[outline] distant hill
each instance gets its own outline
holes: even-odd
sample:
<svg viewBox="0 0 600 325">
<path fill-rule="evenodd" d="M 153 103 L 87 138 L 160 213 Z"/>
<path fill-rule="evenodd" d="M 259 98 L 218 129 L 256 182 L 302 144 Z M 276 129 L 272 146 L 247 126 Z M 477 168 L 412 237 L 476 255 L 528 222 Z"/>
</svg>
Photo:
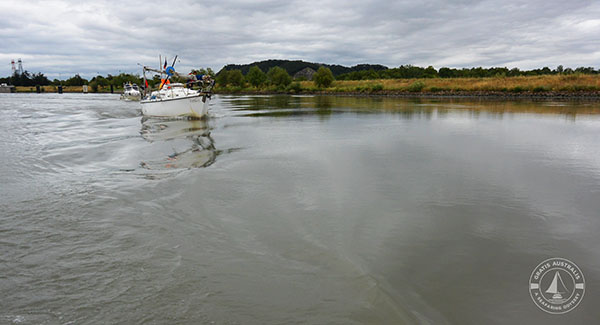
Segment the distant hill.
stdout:
<svg viewBox="0 0 600 325">
<path fill-rule="evenodd" d="M 303 69 L 309 67 L 315 70 L 322 66 L 329 68 L 335 76 L 346 73 L 367 70 L 373 70 L 377 71 L 382 70 L 386 70 L 389 68 L 382 65 L 362 64 L 349 67 L 338 65 L 333 65 L 317 63 L 307 62 L 299 60 L 267 60 L 242 65 L 234 64 L 227 65 L 220 71 L 227 70 L 241 70 L 243 74 L 247 74 L 251 66 L 257 66 L 265 73 L 272 67 L 278 66 L 286 70 L 292 76 Z"/>
</svg>

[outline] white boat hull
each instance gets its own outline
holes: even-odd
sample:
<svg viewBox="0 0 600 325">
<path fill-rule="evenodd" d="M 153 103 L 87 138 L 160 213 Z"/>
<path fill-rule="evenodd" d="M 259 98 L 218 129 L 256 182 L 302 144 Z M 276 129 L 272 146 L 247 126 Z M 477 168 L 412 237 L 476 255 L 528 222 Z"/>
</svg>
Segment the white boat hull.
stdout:
<svg viewBox="0 0 600 325">
<path fill-rule="evenodd" d="M 207 115 L 209 107 L 210 97 L 205 97 L 195 94 L 195 95 L 183 97 L 173 98 L 142 100 L 141 102 L 142 110 L 142 114 L 146 116 L 161 117 L 188 117 L 201 118 Z"/>
<path fill-rule="evenodd" d="M 141 94 L 139 93 L 137 94 L 122 94 L 120 97 L 121 100 L 128 101 L 139 101 L 141 98 Z"/>
</svg>

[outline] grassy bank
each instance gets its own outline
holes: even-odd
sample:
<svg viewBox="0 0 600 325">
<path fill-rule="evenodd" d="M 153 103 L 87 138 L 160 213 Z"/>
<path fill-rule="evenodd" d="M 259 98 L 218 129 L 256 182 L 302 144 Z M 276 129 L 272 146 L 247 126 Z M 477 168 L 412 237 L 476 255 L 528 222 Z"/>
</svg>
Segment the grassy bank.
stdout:
<svg viewBox="0 0 600 325">
<path fill-rule="evenodd" d="M 63 93 L 83 93 L 83 87 L 81 86 L 63 86 Z M 16 92 L 21 93 L 36 93 L 36 86 L 18 86 L 14 88 L 16 88 Z M 58 93 L 58 87 L 50 85 L 51 86 L 41 86 L 41 91 L 47 93 Z M 110 93 L 110 87 L 98 87 L 98 93 Z M 119 93 L 123 91 L 122 87 L 118 88 L 114 88 L 114 93 Z M 92 92 L 91 87 L 88 87 L 88 92 Z"/>
<path fill-rule="evenodd" d="M 352 95 L 413 96 L 468 96 L 483 97 L 487 96 L 526 97 L 543 96 L 566 97 L 600 97 L 600 75 L 570 74 L 572 75 L 555 75 L 533 76 L 477 78 L 441 78 L 405 79 L 353 80 L 346 80 L 334 81 L 329 87 L 319 88 L 311 81 L 296 81 L 284 88 L 272 86 L 253 87 L 246 83 L 245 87 L 225 87 L 218 85 L 214 89 L 216 93 L 229 94 L 275 94 L 279 93 L 296 94 L 329 94 Z M 82 86 L 63 86 L 63 92 L 82 93 Z M 16 92 L 36 92 L 36 87 L 16 87 Z M 43 86 L 42 91 L 48 93 L 56 93 L 58 90 L 56 86 Z M 98 93 L 110 93 L 110 87 L 98 87 Z M 114 88 L 115 93 L 121 93 L 123 88 Z M 88 91 L 92 92 L 91 86 Z"/>
<path fill-rule="evenodd" d="M 214 92 L 221 93 L 302 93 L 311 94 L 315 93 L 340 94 L 403 95 L 461 95 L 484 96 L 489 95 L 510 96 L 515 95 L 579 96 L 585 95 L 600 96 L 600 76 L 593 75 L 573 74 L 571 75 L 559 75 L 481 78 L 437 78 L 415 79 L 389 79 L 353 81 L 349 80 L 334 81 L 332 85 L 326 88 L 319 88 L 311 81 L 294 82 L 284 89 L 269 86 L 260 88 L 248 87 L 216 87 Z"/>
</svg>

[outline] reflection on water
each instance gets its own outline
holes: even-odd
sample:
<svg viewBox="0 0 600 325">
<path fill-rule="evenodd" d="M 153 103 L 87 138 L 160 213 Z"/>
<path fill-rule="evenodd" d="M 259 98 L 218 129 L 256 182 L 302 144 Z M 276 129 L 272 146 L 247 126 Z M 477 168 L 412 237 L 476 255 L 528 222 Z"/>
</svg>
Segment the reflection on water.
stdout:
<svg viewBox="0 0 600 325">
<path fill-rule="evenodd" d="M 195 324 L 520 324 L 594 324 L 600 317 L 600 236 L 600 141 L 600 105 L 593 102 L 482 101 L 469 99 L 416 99 L 316 96 L 215 96 L 208 120 L 161 120 L 140 118 L 139 103 L 119 102 L 118 95 L 74 94 L 0 94 L 0 294 L 0 324 L 190 323 Z M 550 257 L 564 257 L 578 264 L 585 276 L 587 291 L 580 305 L 569 314 L 556 317 L 540 311 L 530 299 L 527 283 L 532 270 L 540 261 Z"/>
<path fill-rule="evenodd" d="M 577 115 L 600 114 L 600 107 L 596 102 L 584 101 L 577 102 L 516 100 L 509 101 L 488 99 L 456 98 L 446 98 L 442 99 L 426 98 L 362 97 L 339 96 L 250 96 L 225 98 L 226 101 L 235 107 L 235 111 L 242 112 L 244 116 L 267 116 L 278 117 L 304 115 L 316 115 L 325 116 L 342 113 L 371 114 L 392 113 L 406 118 L 421 117 L 430 118 L 435 114 L 442 116 L 451 111 L 455 112 L 460 111 L 467 112 L 476 118 L 479 114 L 483 113 L 490 117 L 497 118 L 523 113 L 563 115 L 568 119 L 575 119 Z"/>
<path fill-rule="evenodd" d="M 168 146 L 163 146 L 166 150 L 170 147 L 170 152 L 165 152 L 162 158 L 140 162 L 141 167 L 152 170 L 172 168 L 198 168 L 207 167 L 213 164 L 221 151 L 216 150 L 211 135 L 209 124 L 206 120 L 189 120 L 185 119 L 173 120 L 147 119 L 142 119 L 142 127 L 140 133 L 145 140 L 151 143 L 156 142 L 163 142 L 168 143 Z"/>
</svg>

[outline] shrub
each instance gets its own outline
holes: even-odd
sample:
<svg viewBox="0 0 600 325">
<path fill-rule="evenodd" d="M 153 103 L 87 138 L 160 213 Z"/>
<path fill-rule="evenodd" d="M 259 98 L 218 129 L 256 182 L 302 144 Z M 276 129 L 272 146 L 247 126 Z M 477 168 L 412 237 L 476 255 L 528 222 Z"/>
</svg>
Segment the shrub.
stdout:
<svg viewBox="0 0 600 325">
<path fill-rule="evenodd" d="M 417 81 L 413 83 L 406 88 L 409 92 L 420 92 L 425 88 L 425 84 L 424 83 L 420 81 Z"/>
<path fill-rule="evenodd" d="M 382 91 L 384 87 L 383 86 L 382 84 L 376 84 L 371 87 L 371 90 L 375 92 L 378 91 Z"/>
<path fill-rule="evenodd" d="M 292 93 L 300 93 L 302 90 L 302 88 L 299 82 L 294 82 L 292 83 L 286 87 L 286 91 Z"/>
</svg>

